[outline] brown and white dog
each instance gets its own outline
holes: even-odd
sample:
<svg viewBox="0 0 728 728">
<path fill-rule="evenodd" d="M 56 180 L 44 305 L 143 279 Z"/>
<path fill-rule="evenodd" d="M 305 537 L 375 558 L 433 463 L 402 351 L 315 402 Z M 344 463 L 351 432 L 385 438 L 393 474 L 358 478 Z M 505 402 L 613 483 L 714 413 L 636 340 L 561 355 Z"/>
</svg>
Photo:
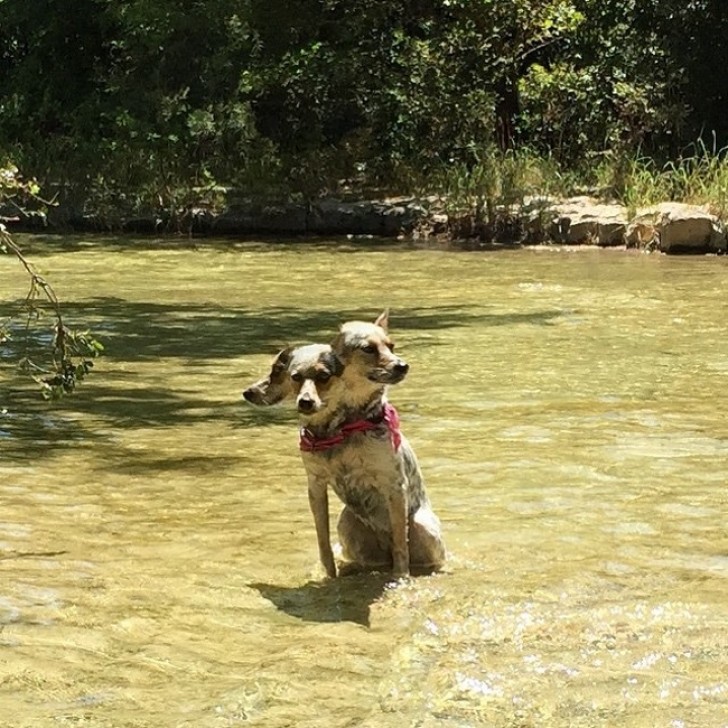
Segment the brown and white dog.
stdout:
<svg viewBox="0 0 728 728">
<path fill-rule="evenodd" d="M 330 578 L 336 575 L 336 565 L 330 541 L 328 495 L 329 484 L 345 506 L 336 525 L 346 569 L 391 569 L 395 575 L 439 570 L 447 558 L 438 520 L 429 503 L 419 465 L 411 447 L 400 430 L 397 412 L 386 399 L 387 386 L 401 381 L 409 370 L 407 363 L 393 353 L 394 346 L 388 334 L 388 315 L 385 311 L 372 323 L 354 321 L 343 324 L 332 345 L 311 345 L 281 351 L 274 361 L 270 374 L 243 392 L 247 401 L 259 405 L 270 405 L 289 397 L 295 398 L 301 426 L 300 448 L 308 479 L 309 500 L 315 524 L 321 562 Z"/>
</svg>

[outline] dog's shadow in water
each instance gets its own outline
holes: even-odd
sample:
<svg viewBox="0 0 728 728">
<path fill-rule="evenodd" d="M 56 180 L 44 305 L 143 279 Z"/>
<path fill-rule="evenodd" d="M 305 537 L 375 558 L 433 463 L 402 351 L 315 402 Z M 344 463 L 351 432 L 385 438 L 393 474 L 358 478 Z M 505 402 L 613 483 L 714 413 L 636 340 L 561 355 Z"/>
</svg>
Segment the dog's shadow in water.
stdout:
<svg viewBox="0 0 728 728">
<path fill-rule="evenodd" d="M 389 585 L 394 585 L 392 574 L 368 573 L 341 577 L 325 581 L 311 582 L 298 586 L 290 587 L 259 583 L 248 584 L 283 612 L 306 621 L 330 623 L 349 621 L 368 627 L 370 623 L 370 606 L 383 595 Z"/>
</svg>

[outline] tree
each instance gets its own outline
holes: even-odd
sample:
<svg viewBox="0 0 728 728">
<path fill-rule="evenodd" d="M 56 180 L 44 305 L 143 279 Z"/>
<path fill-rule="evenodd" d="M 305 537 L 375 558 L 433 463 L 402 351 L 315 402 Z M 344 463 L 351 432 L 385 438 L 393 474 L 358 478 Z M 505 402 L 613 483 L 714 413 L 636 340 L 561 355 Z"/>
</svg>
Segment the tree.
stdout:
<svg viewBox="0 0 728 728">
<path fill-rule="evenodd" d="M 665 56 L 669 59 L 668 70 L 675 73 L 680 83 L 679 96 L 687 111 L 675 136 L 683 142 L 693 142 L 706 134 L 714 135 L 717 148 L 728 146 L 728 116 L 725 111 L 728 100 L 728 79 L 723 71 L 728 64 L 728 46 L 725 41 L 728 36 L 728 13 L 723 0 L 651 0 L 646 3 L 637 3 L 639 26 L 653 28 Z M 679 95 L 677 88 L 672 93 Z"/>
<path fill-rule="evenodd" d="M 728 24 L 721 0 L 390 0 L 254 0 L 3 0 L 0 4 L 0 74 L 0 147 L 45 189 L 58 189 L 66 201 L 89 204 L 95 212 L 163 209 L 173 219 L 199 200 L 219 201 L 223 188 L 233 186 L 249 196 L 299 194 L 309 197 L 336 189 L 341 179 L 397 187 L 399 174 L 414 170 L 423 177 L 454 162 L 472 167 L 492 149 L 531 148 L 573 167 L 606 151 L 667 153 L 707 130 L 715 130 L 719 145 L 728 140 L 728 122 L 723 112 L 728 83 L 716 70 L 728 59 L 724 38 Z"/>
</svg>

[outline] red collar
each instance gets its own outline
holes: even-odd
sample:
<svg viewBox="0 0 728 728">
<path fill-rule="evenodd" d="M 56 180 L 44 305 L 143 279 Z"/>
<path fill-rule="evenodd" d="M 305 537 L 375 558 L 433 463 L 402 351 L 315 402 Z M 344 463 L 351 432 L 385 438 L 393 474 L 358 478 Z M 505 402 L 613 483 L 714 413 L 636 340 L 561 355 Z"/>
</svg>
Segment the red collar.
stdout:
<svg viewBox="0 0 728 728">
<path fill-rule="evenodd" d="M 399 417 L 396 409 L 391 404 L 386 403 L 383 408 L 382 416 L 374 420 L 368 419 L 359 420 L 342 426 L 338 432 L 327 438 L 316 437 L 309 429 L 302 427 L 300 431 L 300 438 L 299 445 L 301 450 L 305 452 L 318 452 L 330 449 L 342 443 L 351 435 L 358 432 L 363 432 L 378 428 L 384 423 L 389 431 L 393 448 L 396 452 L 400 448 L 402 436 L 399 427 Z"/>
</svg>

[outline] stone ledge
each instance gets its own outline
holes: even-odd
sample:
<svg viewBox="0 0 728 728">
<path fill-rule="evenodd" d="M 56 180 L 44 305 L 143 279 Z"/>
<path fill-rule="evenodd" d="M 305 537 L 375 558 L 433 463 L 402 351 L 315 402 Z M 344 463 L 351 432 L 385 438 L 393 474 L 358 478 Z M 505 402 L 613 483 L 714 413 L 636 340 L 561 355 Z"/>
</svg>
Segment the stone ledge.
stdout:
<svg viewBox="0 0 728 728">
<path fill-rule="evenodd" d="M 54 229 L 81 232 L 108 232 L 115 230 L 144 235 L 178 231 L 199 235 L 242 236 L 253 235 L 294 237 L 304 235 L 327 236 L 366 236 L 446 240 L 464 239 L 483 243 L 504 242 L 506 235 L 508 244 L 596 245 L 602 247 L 634 247 L 670 253 L 726 253 L 728 246 L 725 224 L 705 207 L 667 202 L 639 210 L 631 220 L 627 208 L 615 203 L 605 203 L 583 196 L 559 200 L 546 197 L 527 198 L 521 205 L 498 209 L 496 223 L 475 225 L 468 215 L 449 215 L 442 211 L 442 199 L 399 198 L 352 201 L 328 198 L 310 204 L 296 203 L 265 204 L 239 201 L 220 213 L 202 206 L 191 208 L 174 221 L 155 214 L 119 220 L 114 226 L 94 215 L 79 215 L 68 209 L 52 208 L 46 216 L 35 212 L 22 220 L 16 214 L 6 221 L 10 229 L 34 231 Z"/>
</svg>

